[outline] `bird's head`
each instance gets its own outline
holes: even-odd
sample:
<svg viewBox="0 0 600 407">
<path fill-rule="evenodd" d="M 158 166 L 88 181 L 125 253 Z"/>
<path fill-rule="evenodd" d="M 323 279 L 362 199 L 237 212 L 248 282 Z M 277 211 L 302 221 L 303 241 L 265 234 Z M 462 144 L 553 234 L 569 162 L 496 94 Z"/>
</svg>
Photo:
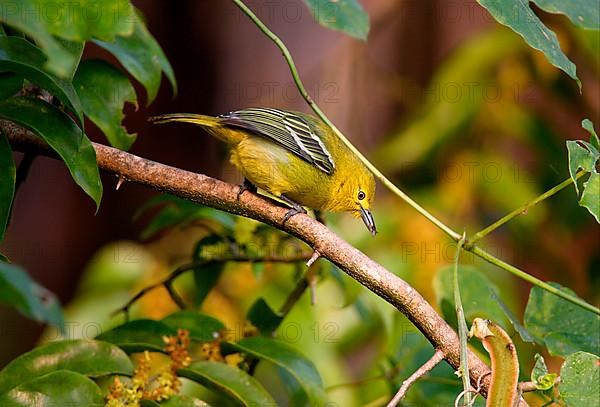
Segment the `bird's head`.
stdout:
<svg viewBox="0 0 600 407">
<path fill-rule="evenodd" d="M 371 212 L 371 208 L 375 193 L 375 181 L 372 174 L 365 168 L 361 166 L 356 171 L 340 181 L 339 188 L 334 194 L 337 208 L 334 209 L 350 212 L 357 218 L 361 218 L 372 235 L 375 236 L 377 232 L 376 226 Z"/>
</svg>

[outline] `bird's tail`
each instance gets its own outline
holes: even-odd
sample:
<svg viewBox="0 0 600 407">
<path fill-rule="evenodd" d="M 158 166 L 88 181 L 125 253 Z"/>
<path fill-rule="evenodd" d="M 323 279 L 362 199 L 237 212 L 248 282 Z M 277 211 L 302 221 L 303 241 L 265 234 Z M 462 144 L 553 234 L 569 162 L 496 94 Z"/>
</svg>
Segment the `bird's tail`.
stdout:
<svg viewBox="0 0 600 407">
<path fill-rule="evenodd" d="M 175 113 L 171 114 L 167 114 L 151 117 L 150 116 L 149 121 L 153 123 L 158 124 L 173 122 L 184 122 L 193 124 L 208 128 L 216 127 L 220 125 L 220 119 L 215 117 L 202 115 L 198 114 L 184 113 Z"/>
<path fill-rule="evenodd" d="M 200 126 L 206 129 L 207 132 L 224 142 L 231 145 L 238 143 L 244 138 L 243 133 L 236 129 L 230 128 L 222 122 L 222 118 L 197 114 L 187 113 L 174 113 L 150 117 L 149 121 L 156 124 L 175 122 L 182 122 L 189 123 Z"/>
</svg>

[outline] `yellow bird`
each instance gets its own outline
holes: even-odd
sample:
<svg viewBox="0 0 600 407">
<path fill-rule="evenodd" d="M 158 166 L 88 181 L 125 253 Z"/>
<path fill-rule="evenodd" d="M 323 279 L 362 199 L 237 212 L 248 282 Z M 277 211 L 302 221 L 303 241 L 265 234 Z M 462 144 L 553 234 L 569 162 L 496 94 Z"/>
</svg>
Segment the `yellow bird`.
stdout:
<svg viewBox="0 0 600 407">
<path fill-rule="evenodd" d="M 204 127 L 208 132 L 226 143 L 230 149 L 230 162 L 246 177 L 239 194 L 248 189 L 255 192 L 258 187 L 283 200 L 293 208 L 285 215 L 284 222 L 296 213 L 307 213 L 302 206 L 321 211 L 345 211 L 361 218 L 373 236 L 378 232 L 370 210 L 374 198 L 375 184 L 373 176 L 360 160 L 343 143 L 325 123 L 311 116 L 302 113 L 270 108 L 250 108 L 231 112 L 217 117 L 194 114 L 179 113 L 162 115 L 149 119 L 155 123 L 182 122 L 190 123 Z"/>
</svg>

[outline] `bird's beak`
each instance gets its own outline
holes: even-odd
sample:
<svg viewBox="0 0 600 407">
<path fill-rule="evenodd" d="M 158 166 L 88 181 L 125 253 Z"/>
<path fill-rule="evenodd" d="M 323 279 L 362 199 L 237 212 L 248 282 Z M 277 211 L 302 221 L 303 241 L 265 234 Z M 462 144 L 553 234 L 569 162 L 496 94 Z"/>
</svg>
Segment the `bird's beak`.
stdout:
<svg viewBox="0 0 600 407">
<path fill-rule="evenodd" d="M 363 208 L 361 204 L 360 206 L 360 214 L 363 221 L 368 229 L 372 235 L 373 236 L 375 236 L 377 232 L 376 226 L 373 217 L 371 213 L 368 209 Z"/>
</svg>

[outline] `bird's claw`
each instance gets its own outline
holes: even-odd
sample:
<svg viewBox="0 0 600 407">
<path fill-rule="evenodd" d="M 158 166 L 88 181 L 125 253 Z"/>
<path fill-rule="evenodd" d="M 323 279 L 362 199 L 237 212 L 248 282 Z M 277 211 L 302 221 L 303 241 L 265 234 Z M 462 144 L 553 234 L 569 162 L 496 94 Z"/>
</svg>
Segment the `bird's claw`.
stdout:
<svg viewBox="0 0 600 407">
<path fill-rule="evenodd" d="M 284 224 L 293 216 L 299 214 L 307 214 L 307 212 L 304 208 L 300 207 L 298 208 L 293 208 L 291 209 L 285 214 L 283 219 L 282 224 Z"/>
<path fill-rule="evenodd" d="M 291 206 L 291 208 L 285 215 L 283 219 L 282 224 L 283 225 L 293 216 L 297 214 L 307 214 L 307 212 L 301 205 L 290 199 L 284 195 L 280 195 L 279 198 L 281 199 L 290 206 Z"/>
<path fill-rule="evenodd" d="M 248 180 L 245 177 L 243 182 L 239 187 L 239 189 L 237 194 L 237 198 L 238 202 L 241 196 L 245 191 L 249 191 L 255 193 L 257 192 L 257 187 Z"/>
</svg>

